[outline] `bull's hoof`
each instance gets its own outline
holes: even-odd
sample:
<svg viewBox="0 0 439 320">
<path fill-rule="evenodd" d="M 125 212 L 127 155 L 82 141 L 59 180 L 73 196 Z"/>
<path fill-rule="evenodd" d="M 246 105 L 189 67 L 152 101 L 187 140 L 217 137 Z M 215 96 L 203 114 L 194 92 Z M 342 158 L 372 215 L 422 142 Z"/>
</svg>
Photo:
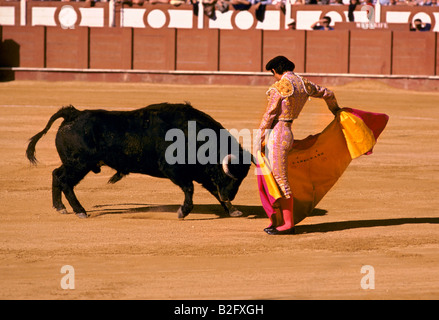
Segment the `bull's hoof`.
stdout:
<svg viewBox="0 0 439 320">
<path fill-rule="evenodd" d="M 178 219 L 184 219 L 187 215 L 188 214 L 184 214 L 182 208 L 180 207 L 177 212 L 178 216 Z"/>
<path fill-rule="evenodd" d="M 69 212 L 64 208 L 62 209 L 57 209 L 57 212 L 60 214 L 69 214 Z"/>
<path fill-rule="evenodd" d="M 230 211 L 229 214 L 230 217 L 239 217 L 243 215 L 244 214 L 240 211 L 235 209 L 234 211 Z"/>
<path fill-rule="evenodd" d="M 178 219 L 184 219 L 190 213 L 193 208 L 193 205 L 183 205 L 178 209 L 177 213 L 178 215 Z"/>
<path fill-rule="evenodd" d="M 89 216 L 88 214 L 81 212 L 83 213 L 76 213 L 76 215 L 77 217 L 82 219 L 84 218 L 88 218 Z"/>
</svg>

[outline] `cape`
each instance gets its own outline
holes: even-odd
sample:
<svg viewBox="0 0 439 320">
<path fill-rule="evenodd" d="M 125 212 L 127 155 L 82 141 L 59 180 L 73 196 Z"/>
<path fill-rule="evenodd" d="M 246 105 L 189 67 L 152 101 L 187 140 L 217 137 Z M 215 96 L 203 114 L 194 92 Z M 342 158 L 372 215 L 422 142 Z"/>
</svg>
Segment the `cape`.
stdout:
<svg viewBox="0 0 439 320">
<path fill-rule="evenodd" d="M 348 108 L 343 108 L 329 125 L 320 133 L 309 136 L 302 140 L 295 140 L 292 149 L 288 155 L 288 179 L 293 195 L 293 204 L 294 224 L 298 223 L 310 215 L 314 208 L 334 185 L 346 169 L 352 160 L 366 154 L 371 154 L 378 138 L 386 126 L 389 118 L 386 114 L 369 112 Z M 270 164 L 263 154 L 258 150 L 257 159 L 257 176 L 259 193 L 263 207 L 269 218 L 275 213 L 276 200 L 282 197 L 278 186 L 271 172 Z"/>
</svg>

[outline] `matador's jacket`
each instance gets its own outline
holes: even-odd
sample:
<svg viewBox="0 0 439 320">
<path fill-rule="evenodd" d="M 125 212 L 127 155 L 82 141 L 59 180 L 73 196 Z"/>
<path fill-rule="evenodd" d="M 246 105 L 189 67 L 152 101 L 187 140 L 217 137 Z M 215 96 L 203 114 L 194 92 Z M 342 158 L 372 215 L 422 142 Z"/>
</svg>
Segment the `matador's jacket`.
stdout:
<svg viewBox="0 0 439 320">
<path fill-rule="evenodd" d="M 266 146 L 266 154 L 270 162 L 273 174 L 276 181 L 285 198 L 290 198 L 292 195 L 287 177 L 287 159 L 288 153 L 292 148 L 294 139 L 291 127 L 293 120 L 298 117 L 309 97 L 323 98 L 326 102 L 330 110 L 338 109 L 338 104 L 332 91 L 326 88 L 317 85 L 293 72 L 286 72 L 279 81 L 275 82 L 267 91 L 268 103 L 266 110 L 259 127 L 259 143 Z M 266 136 L 269 136 L 268 141 L 264 141 Z M 273 129 L 268 133 L 266 130 Z"/>
</svg>

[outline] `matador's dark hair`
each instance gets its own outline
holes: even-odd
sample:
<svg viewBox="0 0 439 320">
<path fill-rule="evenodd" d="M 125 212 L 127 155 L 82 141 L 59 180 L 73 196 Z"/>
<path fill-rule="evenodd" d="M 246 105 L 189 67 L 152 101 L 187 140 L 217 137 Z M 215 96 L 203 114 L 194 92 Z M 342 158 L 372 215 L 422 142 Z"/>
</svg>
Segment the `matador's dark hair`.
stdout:
<svg viewBox="0 0 439 320">
<path fill-rule="evenodd" d="M 270 71 L 274 69 L 278 74 L 282 74 L 287 71 L 294 71 L 295 67 L 295 64 L 287 58 L 283 56 L 277 56 L 269 61 L 266 65 L 266 71 Z"/>
</svg>

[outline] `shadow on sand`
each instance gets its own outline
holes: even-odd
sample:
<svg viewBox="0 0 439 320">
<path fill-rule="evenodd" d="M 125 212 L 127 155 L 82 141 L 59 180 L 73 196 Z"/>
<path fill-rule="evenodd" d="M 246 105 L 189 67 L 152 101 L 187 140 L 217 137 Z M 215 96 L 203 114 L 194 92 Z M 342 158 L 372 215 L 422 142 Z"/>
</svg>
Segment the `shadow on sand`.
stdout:
<svg viewBox="0 0 439 320">
<path fill-rule="evenodd" d="M 402 225 L 407 224 L 439 224 L 439 217 L 422 217 L 418 218 L 404 218 L 382 219 L 361 220 L 330 222 L 308 225 L 296 225 L 296 234 L 322 233 L 347 230 L 352 229 L 377 227 Z M 177 212 L 179 205 L 154 205 L 134 203 L 126 203 L 122 204 L 114 204 L 93 206 L 96 209 L 88 211 L 94 217 L 110 214 L 126 214 L 156 212 Z M 225 212 L 221 205 L 211 204 L 204 204 L 202 205 L 194 205 L 191 214 L 204 214 L 217 216 L 209 219 L 230 218 Z M 250 219 L 268 219 L 264 209 L 260 206 L 254 206 L 238 205 L 234 207 L 244 213 L 242 217 Z M 327 214 L 327 210 L 315 208 L 309 216 L 323 216 Z M 133 218 L 141 219 L 145 217 L 134 217 Z"/>
<path fill-rule="evenodd" d="M 94 217 L 110 214 L 130 214 L 137 213 L 160 212 L 173 212 L 177 213 L 180 205 L 155 205 L 135 203 L 125 203 L 123 204 L 114 204 L 94 206 L 94 209 L 88 211 Z M 191 214 L 195 214 L 216 215 L 215 219 L 220 218 L 228 218 L 229 216 L 225 211 L 220 204 L 203 204 L 199 205 L 195 204 Z M 265 212 L 261 206 L 238 206 L 240 205 L 234 207 L 242 212 L 243 212 L 243 217 L 252 218 L 267 218 Z"/>
<path fill-rule="evenodd" d="M 96 205 L 93 210 L 87 211 L 94 217 L 110 214 L 131 214 L 136 213 L 159 212 L 177 212 L 180 206 L 181 205 L 155 205 L 135 203 L 125 203 L 121 204 Z M 230 218 L 228 214 L 224 210 L 221 205 L 211 204 L 207 204 L 197 205 L 195 204 L 191 214 L 205 214 L 216 215 L 216 218 Z M 261 218 L 268 219 L 268 218 L 262 206 L 258 206 L 236 205 L 235 208 L 242 212 L 244 217 L 252 219 L 256 219 Z M 319 209 L 315 208 L 310 216 L 325 216 L 328 210 Z"/>
<path fill-rule="evenodd" d="M 344 221 L 323 223 L 311 225 L 298 225 L 296 228 L 296 234 L 316 233 L 320 232 L 321 233 L 337 231 L 341 231 L 350 229 L 367 228 L 375 227 L 396 226 L 406 224 L 439 224 L 439 218 L 435 217 L 422 217 L 420 218 L 402 218 L 386 219 L 364 220 Z"/>
</svg>

